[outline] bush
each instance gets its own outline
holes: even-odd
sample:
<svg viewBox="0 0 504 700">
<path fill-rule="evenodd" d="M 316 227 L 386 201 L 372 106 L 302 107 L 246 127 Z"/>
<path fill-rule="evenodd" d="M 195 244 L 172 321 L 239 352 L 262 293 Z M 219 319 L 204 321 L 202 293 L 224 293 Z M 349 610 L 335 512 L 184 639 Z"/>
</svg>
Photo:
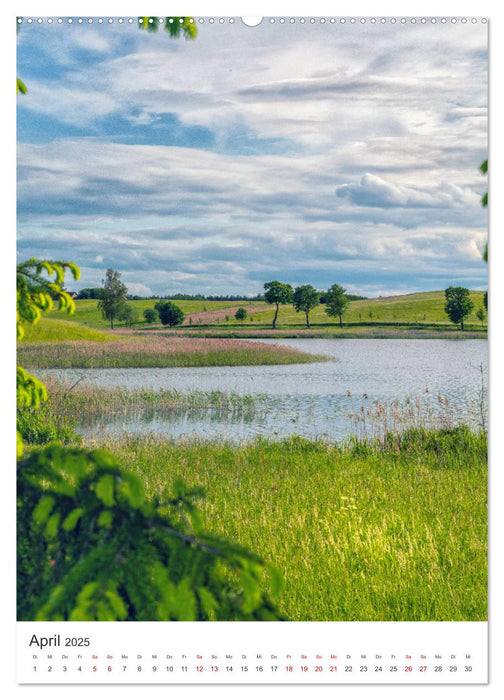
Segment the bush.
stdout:
<svg viewBox="0 0 504 700">
<path fill-rule="evenodd" d="M 144 310 L 143 315 L 146 322 L 150 324 L 156 322 L 158 319 L 158 313 L 156 309 L 152 308 L 148 308 Z"/>
<path fill-rule="evenodd" d="M 247 312 L 245 308 L 241 307 L 236 311 L 235 316 L 235 320 L 240 320 L 243 324 L 243 322 L 247 317 Z"/>
</svg>

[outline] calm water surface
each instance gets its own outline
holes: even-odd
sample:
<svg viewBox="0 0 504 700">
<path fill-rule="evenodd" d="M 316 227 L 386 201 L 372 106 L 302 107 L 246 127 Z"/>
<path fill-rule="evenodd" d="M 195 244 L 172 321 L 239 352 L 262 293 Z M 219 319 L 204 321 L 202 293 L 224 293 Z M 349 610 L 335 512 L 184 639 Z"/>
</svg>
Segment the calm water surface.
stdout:
<svg viewBox="0 0 504 700">
<path fill-rule="evenodd" d="M 123 416 L 83 427 L 80 432 L 92 435 L 153 431 L 170 437 L 197 436 L 201 438 L 242 440 L 262 436 L 276 438 L 295 434 L 313 438 L 338 439 L 356 430 L 356 422 L 348 416 L 362 415 L 376 407 L 376 400 L 388 405 L 397 400 L 430 415 L 446 414 L 448 409 L 454 420 L 481 421 L 482 369 L 484 390 L 487 382 L 488 348 L 485 340 L 288 339 L 260 341 L 279 344 L 334 358 L 329 362 L 296 365 L 147 369 L 47 370 L 37 374 L 56 376 L 71 382 L 83 377 L 83 381 L 96 387 L 117 386 L 128 388 L 172 388 L 182 391 L 192 390 L 232 392 L 262 396 L 254 412 L 188 409 L 162 414 L 151 411 L 140 414 Z"/>
</svg>

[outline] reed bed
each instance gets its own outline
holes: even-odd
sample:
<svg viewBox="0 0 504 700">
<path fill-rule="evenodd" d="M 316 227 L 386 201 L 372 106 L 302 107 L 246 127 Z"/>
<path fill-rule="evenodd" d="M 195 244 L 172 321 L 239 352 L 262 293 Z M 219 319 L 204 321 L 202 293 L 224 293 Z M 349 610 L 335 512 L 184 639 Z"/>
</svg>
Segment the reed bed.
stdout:
<svg viewBox="0 0 504 700">
<path fill-rule="evenodd" d="M 267 365 L 318 362 L 330 359 L 324 356 L 306 353 L 293 348 L 247 341 L 211 338 L 166 337 L 155 335 L 151 337 L 137 337 L 133 336 L 107 343 L 96 343 L 88 341 L 70 341 L 55 343 L 20 344 L 18 351 L 19 363 L 30 368 L 113 368 L 226 366 L 249 365 Z"/>
<path fill-rule="evenodd" d="M 167 414 L 178 409 L 214 409 L 231 412 L 242 411 L 253 412 L 263 405 L 264 397 L 217 391 L 179 391 L 171 388 L 159 389 L 127 389 L 120 387 L 97 387 L 77 381 L 72 383 L 49 377 L 45 381 L 49 396 L 46 410 L 52 413 L 65 415 L 69 420 L 80 421 L 121 414 L 136 414 L 147 411 L 154 411 Z"/>
<path fill-rule="evenodd" d="M 348 415 L 352 431 L 352 435 L 359 440 L 369 440 L 384 444 L 392 437 L 413 429 L 440 430 L 451 430 L 462 424 L 466 425 L 475 432 L 486 432 L 488 420 L 487 392 L 483 383 L 479 398 L 463 414 L 458 407 L 453 406 L 448 398 L 440 394 L 430 400 L 422 399 L 418 397 L 408 397 L 403 401 L 396 400 L 387 403 L 377 399 L 369 403 L 362 403 L 359 408 Z"/>
</svg>

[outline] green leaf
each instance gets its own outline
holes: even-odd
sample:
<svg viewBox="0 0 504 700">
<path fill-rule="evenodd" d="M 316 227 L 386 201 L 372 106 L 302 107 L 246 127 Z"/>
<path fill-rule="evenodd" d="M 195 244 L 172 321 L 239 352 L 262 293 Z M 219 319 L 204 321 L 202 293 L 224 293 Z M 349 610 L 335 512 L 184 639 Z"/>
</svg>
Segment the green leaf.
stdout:
<svg viewBox="0 0 504 700">
<path fill-rule="evenodd" d="M 281 592 L 284 586 L 284 579 L 280 571 L 275 567 L 271 565 L 267 565 L 265 568 L 270 577 L 271 583 L 271 594 L 273 598 L 276 598 Z"/>
<path fill-rule="evenodd" d="M 109 507 L 115 505 L 114 490 L 114 476 L 110 474 L 106 474 L 100 478 L 96 484 L 95 491 L 96 495 L 105 505 Z"/>
<path fill-rule="evenodd" d="M 124 473 L 119 481 L 117 488 L 117 493 L 122 495 L 132 508 L 139 508 L 144 501 L 144 490 L 140 480 L 131 474 Z"/>
<path fill-rule="evenodd" d="M 45 534 L 48 539 L 52 539 L 56 537 L 58 531 L 61 515 L 58 511 L 48 518 L 47 524 L 45 530 Z"/>
<path fill-rule="evenodd" d="M 25 84 L 18 77 L 16 80 L 16 91 L 17 95 L 20 91 L 23 94 L 27 94 L 27 88 Z"/>
<path fill-rule="evenodd" d="M 84 513 L 85 512 L 83 508 L 74 508 L 70 513 L 65 519 L 62 524 L 63 529 L 67 531 L 72 531 L 76 526 L 79 520 Z"/>
<path fill-rule="evenodd" d="M 66 264 L 70 270 L 75 280 L 78 281 L 80 278 L 80 270 L 78 266 L 74 263 L 70 262 L 66 263 Z"/>
<path fill-rule="evenodd" d="M 94 450 L 89 454 L 90 458 L 94 463 L 98 467 L 106 468 L 110 468 L 117 467 L 117 460 L 112 454 L 105 450 Z"/>
<path fill-rule="evenodd" d="M 181 621 L 192 621 L 196 620 L 196 600 L 194 592 L 190 588 L 189 580 L 185 578 L 176 586 L 175 603 L 174 612 L 177 619 Z"/>
<path fill-rule="evenodd" d="M 202 611 L 205 617 L 211 620 L 215 620 L 215 614 L 218 608 L 218 602 L 210 591 L 202 587 L 198 587 L 197 591 Z"/>
<path fill-rule="evenodd" d="M 115 619 L 125 619 L 127 616 L 127 608 L 122 598 L 118 594 L 115 590 L 108 590 L 105 594 L 108 600 L 110 606 L 115 615 Z"/>
<path fill-rule="evenodd" d="M 113 512 L 110 510 L 103 510 L 100 514 L 98 521 L 98 525 L 101 527 L 110 528 L 112 524 L 113 520 Z"/>
<path fill-rule="evenodd" d="M 47 521 L 55 503 L 55 498 L 50 495 L 46 495 L 41 498 L 33 512 L 33 518 L 36 523 L 40 525 Z"/>
</svg>

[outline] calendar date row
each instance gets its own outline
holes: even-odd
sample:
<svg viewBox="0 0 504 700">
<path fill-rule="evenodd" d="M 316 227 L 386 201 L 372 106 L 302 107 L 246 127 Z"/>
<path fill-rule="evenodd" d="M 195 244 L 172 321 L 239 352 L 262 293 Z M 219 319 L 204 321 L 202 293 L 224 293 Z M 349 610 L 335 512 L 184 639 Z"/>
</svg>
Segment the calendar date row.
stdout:
<svg viewBox="0 0 504 700">
<path fill-rule="evenodd" d="M 38 664 L 32 666 L 32 672 L 49 673 L 63 673 L 75 671 L 81 673 L 161 673 L 204 673 L 208 674 L 223 673 L 267 673 L 333 673 L 356 674 L 379 673 L 426 673 L 430 672 L 439 673 L 471 673 L 474 668 L 470 665 L 408 665 L 317 665 L 313 666 L 303 665 L 211 665 L 207 666 L 199 665 L 153 665 L 137 664 L 95 665 L 89 666 L 82 664 L 77 666 L 69 665 L 52 665 Z"/>
</svg>

